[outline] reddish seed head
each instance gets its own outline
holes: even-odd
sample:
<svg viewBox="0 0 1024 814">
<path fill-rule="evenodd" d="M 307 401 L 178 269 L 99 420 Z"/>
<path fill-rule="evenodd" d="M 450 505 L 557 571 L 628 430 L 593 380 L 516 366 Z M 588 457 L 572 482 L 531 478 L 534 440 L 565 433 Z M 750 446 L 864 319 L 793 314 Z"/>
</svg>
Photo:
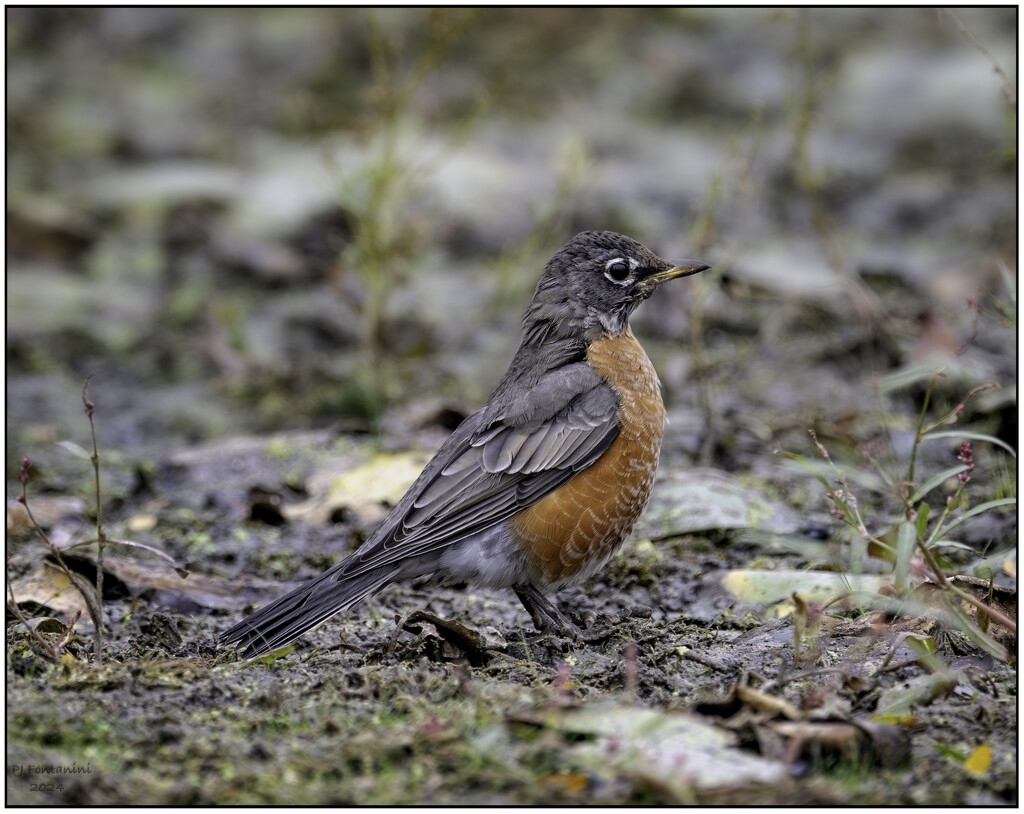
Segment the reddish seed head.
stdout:
<svg viewBox="0 0 1024 814">
<path fill-rule="evenodd" d="M 970 474 L 975 468 L 971 445 L 969 441 L 965 441 L 961 446 L 957 457 L 959 461 L 967 467 L 966 471 L 959 473 L 958 478 L 963 485 L 970 479 Z"/>
</svg>

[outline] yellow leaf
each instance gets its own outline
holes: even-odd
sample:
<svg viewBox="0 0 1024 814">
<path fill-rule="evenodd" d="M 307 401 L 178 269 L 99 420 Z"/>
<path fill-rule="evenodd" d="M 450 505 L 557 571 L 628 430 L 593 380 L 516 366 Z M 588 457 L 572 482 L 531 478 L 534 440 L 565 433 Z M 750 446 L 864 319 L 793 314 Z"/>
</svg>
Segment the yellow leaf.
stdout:
<svg viewBox="0 0 1024 814">
<path fill-rule="evenodd" d="M 571 794 L 577 794 L 585 790 L 588 784 L 588 779 L 586 775 L 578 772 L 562 772 L 558 773 L 553 773 L 542 776 L 539 780 L 560 788 L 566 793 Z"/>
<path fill-rule="evenodd" d="M 978 775 L 983 774 L 988 771 L 991 764 L 992 756 L 992 752 L 991 747 L 986 744 L 982 744 L 977 747 L 974 750 L 964 763 L 965 767 L 972 773 Z"/>
</svg>

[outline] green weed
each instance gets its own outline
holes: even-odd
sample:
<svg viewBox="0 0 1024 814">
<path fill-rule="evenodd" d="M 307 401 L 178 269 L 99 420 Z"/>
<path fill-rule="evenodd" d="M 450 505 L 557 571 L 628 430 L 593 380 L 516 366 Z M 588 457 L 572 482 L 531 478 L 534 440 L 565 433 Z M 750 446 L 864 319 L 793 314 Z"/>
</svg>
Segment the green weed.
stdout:
<svg viewBox="0 0 1024 814">
<path fill-rule="evenodd" d="M 951 538 L 951 532 L 967 520 L 983 513 L 1016 505 L 1016 496 L 997 497 L 971 507 L 966 489 L 976 470 L 972 442 L 982 442 L 1003 449 L 1015 458 L 1015 451 L 998 437 L 965 429 L 946 429 L 956 424 L 967 403 L 978 394 L 997 385 L 987 384 L 972 389 L 957 406 L 936 420 L 929 421 L 928 416 L 933 388 L 941 373 L 937 373 L 932 378 L 925 393 L 906 470 L 902 477 L 895 477 L 876 461 L 877 471 L 898 506 L 898 519 L 883 532 L 872 532 L 845 472 L 834 463 L 828 451 L 811 429 L 812 440 L 827 466 L 824 470 L 800 454 L 783 451 L 779 453 L 811 471 L 825 489 L 832 504 L 832 513 L 867 544 L 867 553 L 891 563 L 892 589 L 895 596 L 906 597 L 915 585 L 925 581 L 935 584 L 947 595 L 946 608 L 967 636 L 982 649 L 1000 658 L 1007 658 L 1006 650 L 985 632 L 990 618 L 1015 632 L 1015 621 L 949 580 L 953 567 L 946 553 L 958 549 L 976 553 L 968 546 Z M 922 444 L 952 438 L 961 440 L 956 463 L 923 479 L 917 465 Z M 939 495 L 940 487 L 955 482 L 952 493 L 943 500 Z M 970 617 L 953 598 L 975 607 L 975 618 Z"/>
</svg>

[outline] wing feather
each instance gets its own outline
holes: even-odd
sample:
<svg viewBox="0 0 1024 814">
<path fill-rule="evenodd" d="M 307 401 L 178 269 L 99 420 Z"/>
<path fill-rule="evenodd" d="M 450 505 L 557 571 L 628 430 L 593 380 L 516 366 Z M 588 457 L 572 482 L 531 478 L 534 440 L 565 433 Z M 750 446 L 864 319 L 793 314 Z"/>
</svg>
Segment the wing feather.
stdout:
<svg viewBox="0 0 1024 814">
<path fill-rule="evenodd" d="M 618 435 L 618 399 L 612 388 L 585 363 L 578 362 L 547 372 L 534 387 L 510 401 L 503 412 L 489 416 L 483 409 L 469 417 L 445 443 L 414 485 L 373 536 L 339 568 L 339 576 L 349 577 L 393 564 L 401 559 L 422 557 L 442 550 L 501 522 L 539 500 L 596 461 Z"/>
</svg>

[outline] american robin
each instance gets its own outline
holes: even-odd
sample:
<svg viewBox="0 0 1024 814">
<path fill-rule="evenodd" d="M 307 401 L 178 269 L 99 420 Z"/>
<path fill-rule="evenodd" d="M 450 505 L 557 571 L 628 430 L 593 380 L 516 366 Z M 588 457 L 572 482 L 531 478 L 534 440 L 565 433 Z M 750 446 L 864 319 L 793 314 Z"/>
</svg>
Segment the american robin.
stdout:
<svg viewBox="0 0 1024 814">
<path fill-rule="evenodd" d="M 444 443 L 402 499 L 362 546 L 342 562 L 244 619 L 221 637 L 224 642 L 237 643 L 246 658 L 275 650 L 325 620 L 393 582 L 431 575 L 443 584 L 469 582 L 488 588 L 512 587 L 539 630 L 576 631 L 571 622 L 540 592 L 590 577 L 609 560 L 629 534 L 651 496 L 664 431 L 665 413 L 657 374 L 627 322 L 630 315 L 663 282 L 710 268 L 698 261 L 667 262 L 633 239 L 606 230 L 579 233 L 548 261 L 523 321 L 522 341 L 506 373 L 484 407 L 466 418 Z"/>
</svg>

